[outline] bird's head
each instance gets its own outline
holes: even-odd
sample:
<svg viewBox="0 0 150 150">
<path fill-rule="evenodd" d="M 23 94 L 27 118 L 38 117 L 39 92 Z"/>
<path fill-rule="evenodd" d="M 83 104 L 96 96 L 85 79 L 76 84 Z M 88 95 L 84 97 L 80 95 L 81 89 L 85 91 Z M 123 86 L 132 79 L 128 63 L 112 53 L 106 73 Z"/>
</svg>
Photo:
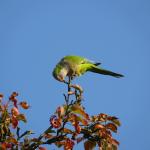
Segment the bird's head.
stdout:
<svg viewBox="0 0 150 150">
<path fill-rule="evenodd" d="M 68 72 L 67 68 L 63 67 L 62 66 L 58 64 L 54 69 L 53 71 L 53 75 L 55 79 L 61 82 L 64 82 L 65 81 L 65 77 L 66 77 Z"/>
</svg>

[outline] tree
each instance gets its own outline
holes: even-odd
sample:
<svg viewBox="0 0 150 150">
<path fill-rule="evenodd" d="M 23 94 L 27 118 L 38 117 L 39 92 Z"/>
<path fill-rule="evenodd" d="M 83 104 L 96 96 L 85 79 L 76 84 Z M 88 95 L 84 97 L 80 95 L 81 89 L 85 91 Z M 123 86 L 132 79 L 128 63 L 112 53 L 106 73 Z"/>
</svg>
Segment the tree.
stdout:
<svg viewBox="0 0 150 150">
<path fill-rule="evenodd" d="M 50 124 L 48 128 L 38 137 L 32 138 L 29 136 L 34 133 L 30 130 L 24 131 L 26 132 L 20 133 L 22 132 L 19 126 L 19 121 L 27 122 L 26 116 L 20 112 L 20 106 L 24 109 L 29 109 L 30 107 L 28 103 L 24 101 L 19 102 L 17 98 L 18 94 L 17 92 L 13 92 L 10 96 L 8 101 L 4 102 L 3 98 L 3 94 L 0 94 L 0 149 L 5 150 L 9 149 L 14 150 L 22 149 L 23 150 L 33 150 L 37 149 L 42 150 L 46 150 L 45 145 L 49 145 L 54 144 L 58 147 L 64 147 L 64 150 L 72 150 L 77 143 L 83 142 L 85 150 L 91 150 L 98 146 L 100 150 L 117 150 L 119 143 L 116 139 L 113 138 L 112 133 L 116 133 L 119 125 L 120 127 L 120 122 L 117 117 L 108 115 L 103 113 L 97 114 L 99 115 L 89 116 L 84 107 L 82 103 L 83 95 L 83 91 L 81 86 L 71 83 L 70 77 L 68 82 L 66 82 L 67 88 L 67 93 L 63 94 L 65 101 L 63 105 L 58 107 L 53 115 L 51 115 L 49 120 Z"/>
</svg>

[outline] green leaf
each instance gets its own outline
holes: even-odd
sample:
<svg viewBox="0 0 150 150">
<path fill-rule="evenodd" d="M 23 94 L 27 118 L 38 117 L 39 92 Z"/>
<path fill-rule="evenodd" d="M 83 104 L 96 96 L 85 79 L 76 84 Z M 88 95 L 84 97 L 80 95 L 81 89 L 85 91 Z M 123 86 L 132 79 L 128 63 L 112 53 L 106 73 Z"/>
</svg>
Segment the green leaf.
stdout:
<svg viewBox="0 0 150 150">
<path fill-rule="evenodd" d="M 121 126 L 121 124 L 119 120 L 117 119 L 112 120 L 113 123 L 118 126 Z"/>
<path fill-rule="evenodd" d="M 46 135 L 48 133 L 56 133 L 56 131 L 54 130 L 52 130 L 52 126 L 51 126 L 45 131 Z"/>
<path fill-rule="evenodd" d="M 75 113 L 80 115 L 89 120 L 89 115 L 84 111 L 83 107 L 78 104 L 74 104 L 71 108 L 71 111 Z"/>
<path fill-rule="evenodd" d="M 27 122 L 26 118 L 24 114 L 20 114 L 16 117 L 19 122 L 20 120 L 26 123 Z"/>
</svg>

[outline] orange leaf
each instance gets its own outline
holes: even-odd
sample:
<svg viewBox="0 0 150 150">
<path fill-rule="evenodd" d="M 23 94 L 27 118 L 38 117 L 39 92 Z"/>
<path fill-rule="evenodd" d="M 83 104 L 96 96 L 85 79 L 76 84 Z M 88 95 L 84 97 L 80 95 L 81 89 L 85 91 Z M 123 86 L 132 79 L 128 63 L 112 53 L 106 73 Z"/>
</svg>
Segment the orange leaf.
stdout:
<svg viewBox="0 0 150 150">
<path fill-rule="evenodd" d="M 84 149 L 87 150 L 93 150 L 95 148 L 96 144 L 97 143 L 89 140 L 85 142 L 84 143 Z"/>
<path fill-rule="evenodd" d="M 88 126 L 88 121 L 80 116 L 78 116 L 74 114 L 75 117 L 77 121 L 81 122 L 82 124 L 86 126 L 87 124 Z"/>
<path fill-rule="evenodd" d="M 110 115 L 107 119 L 115 124 L 115 125 L 120 126 L 121 124 L 117 117 L 113 116 L 111 117 Z"/>
<path fill-rule="evenodd" d="M 102 128 L 104 129 L 99 130 L 99 133 L 100 137 L 105 138 L 107 138 L 109 135 L 107 132 L 106 128 Z"/>
<path fill-rule="evenodd" d="M 97 122 L 98 121 L 105 122 L 107 119 L 108 115 L 106 114 L 100 113 L 102 114 L 92 116 L 91 119 L 92 122 Z"/>
<path fill-rule="evenodd" d="M 6 143 L 1 143 L 0 148 L 2 150 L 7 150 Z"/>
<path fill-rule="evenodd" d="M 76 133 L 78 133 L 79 134 L 81 130 L 81 126 L 80 128 L 79 123 L 78 117 L 79 118 L 77 115 L 73 114 L 71 114 L 69 118 L 69 120 L 75 128 Z"/>
<path fill-rule="evenodd" d="M 64 116 L 65 112 L 64 106 L 59 106 L 56 111 L 56 113 L 57 113 L 59 118 L 63 116 Z"/>
<path fill-rule="evenodd" d="M 12 144 L 10 143 L 3 142 L 2 144 L 1 142 L 0 148 L 1 150 L 5 150 L 10 149 L 12 148 Z"/>
<path fill-rule="evenodd" d="M 106 121 L 108 116 L 107 114 L 102 113 L 98 115 L 98 121 Z"/>
<path fill-rule="evenodd" d="M 72 150 L 74 145 L 74 142 L 68 138 L 69 139 L 66 139 L 64 147 L 64 150 Z"/>
<path fill-rule="evenodd" d="M 71 123 L 75 123 L 76 120 L 80 122 L 84 125 L 86 125 L 84 126 L 88 125 L 88 121 L 85 119 L 84 119 L 80 116 L 78 116 L 74 114 L 70 114 L 69 119 L 68 117 L 68 121 L 73 122 Z"/>
<path fill-rule="evenodd" d="M 19 103 L 23 109 L 28 109 L 30 107 L 27 103 L 26 101 L 23 101 Z"/>
<path fill-rule="evenodd" d="M 117 126 L 116 125 L 112 123 L 109 123 L 104 126 L 108 129 L 109 129 L 114 132 L 117 132 Z"/>
<path fill-rule="evenodd" d="M 78 133 L 78 135 L 81 131 L 81 127 L 79 125 L 78 121 L 74 123 L 76 124 L 74 125 L 75 127 L 76 133 Z"/>
<path fill-rule="evenodd" d="M 101 129 L 106 128 L 104 126 L 100 124 L 97 124 L 93 127 L 96 129 Z"/>
<path fill-rule="evenodd" d="M 71 108 L 71 109 L 73 112 L 78 114 L 89 120 L 89 115 L 84 111 L 83 107 L 78 104 L 74 104 Z"/>
<path fill-rule="evenodd" d="M 84 119 L 80 120 L 80 122 L 85 126 L 89 125 L 88 124 L 88 121 Z"/>
<path fill-rule="evenodd" d="M 18 142 L 15 138 L 11 137 L 8 137 L 7 142 L 10 143 L 17 145 L 18 143 Z"/>
<path fill-rule="evenodd" d="M 120 143 L 116 140 L 112 138 L 111 140 L 111 144 L 115 145 L 113 146 L 118 146 Z"/>
</svg>

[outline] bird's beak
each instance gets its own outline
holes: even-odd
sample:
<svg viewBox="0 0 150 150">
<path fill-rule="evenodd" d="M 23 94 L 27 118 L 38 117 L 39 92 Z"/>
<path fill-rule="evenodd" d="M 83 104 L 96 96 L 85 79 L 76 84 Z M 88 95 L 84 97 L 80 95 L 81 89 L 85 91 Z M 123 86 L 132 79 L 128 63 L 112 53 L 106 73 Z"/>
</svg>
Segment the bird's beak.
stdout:
<svg viewBox="0 0 150 150">
<path fill-rule="evenodd" d="M 64 82 L 65 81 L 63 76 L 57 76 L 57 78 L 60 82 Z"/>
</svg>

